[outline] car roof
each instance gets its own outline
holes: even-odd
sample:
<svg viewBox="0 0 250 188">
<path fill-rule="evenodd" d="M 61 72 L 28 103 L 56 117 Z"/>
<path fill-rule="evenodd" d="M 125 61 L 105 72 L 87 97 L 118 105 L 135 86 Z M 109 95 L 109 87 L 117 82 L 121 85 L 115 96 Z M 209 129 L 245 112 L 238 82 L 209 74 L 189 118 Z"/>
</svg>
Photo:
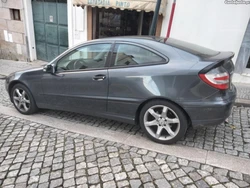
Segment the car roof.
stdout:
<svg viewBox="0 0 250 188">
<path fill-rule="evenodd" d="M 110 37 L 92 40 L 91 42 L 111 41 L 116 41 L 131 42 L 138 43 L 146 45 L 150 45 L 153 48 L 162 51 L 162 46 L 156 44 L 159 43 L 164 44 L 184 51 L 192 54 L 199 57 L 203 58 L 207 58 L 215 56 L 219 54 L 220 52 L 209 49 L 195 44 L 190 43 L 180 40 L 172 38 L 168 38 L 152 36 L 116 36 L 114 37 Z"/>
<path fill-rule="evenodd" d="M 124 41 L 128 41 L 139 42 L 144 43 L 142 42 L 146 40 L 158 42 L 166 44 L 175 48 L 177 48 L 190 53 L 194 55 L 201 56 L 214 56 L 218 54 L 219 52 L 194 44 L 190 43 L 180 40 L 172 38 L 167 38 L 152 36 L 121 36 L 117 37 L 108 37 L 110 38 L 96 39 L 104 41 L 107 40 Z"/>
<path fill-rule="evenodd" d="M 159 42 L 164 39 L 163 37 L 147 36 L 117 36 L 113 37 L 110 37 L 98 39 L 92 40 L 95 41 L 107 41 L 105 40 L 114 41 L 112 40 L 117 41 L 130 41 L 134 40 L 133 41 L 137 40 L 138 41 L 149 40 Z"/>
</svg>

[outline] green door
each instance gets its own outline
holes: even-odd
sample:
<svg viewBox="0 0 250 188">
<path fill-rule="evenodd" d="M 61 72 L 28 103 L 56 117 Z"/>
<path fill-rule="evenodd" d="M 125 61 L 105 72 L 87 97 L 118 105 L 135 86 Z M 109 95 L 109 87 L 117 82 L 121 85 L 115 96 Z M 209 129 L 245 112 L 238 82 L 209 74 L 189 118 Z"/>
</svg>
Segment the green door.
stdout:
<svg viewBox="0 0 250 188">
<path fill-rule="evenodd" d="M 32 5 L 34 24 L 34 28 L 36 45 L 37 59 L 46 61 L 50 61 L 66 50 L 68 47 L 68 34 L 67 11 L 67 0 L 32 0 Z"/>
</svg>

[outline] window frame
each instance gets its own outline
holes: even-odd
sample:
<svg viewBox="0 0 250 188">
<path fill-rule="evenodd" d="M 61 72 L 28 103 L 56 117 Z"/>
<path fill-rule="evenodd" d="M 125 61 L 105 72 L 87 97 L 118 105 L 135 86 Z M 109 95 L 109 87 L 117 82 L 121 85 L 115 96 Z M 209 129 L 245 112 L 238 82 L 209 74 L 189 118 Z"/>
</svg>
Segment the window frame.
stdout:
<svg viewBox="0 0 250 188">
<path fill-rule="evenodd" d="M 132 42 L 119 41 L 115 41 L 113 45 L 112 52 L 110 56 L 111 59 L 110 60 L 109 69 L 126 68 L 141 67 L 145 66 L 160 65 L 167 64 L 169 62 L 169 58 L 161 53 L 155 50 L 144 45 Z M 166 60 L 158 63 L 141 64 L 139 65 L 121 66 L 114 66 L 116 58 L 113 57 L 115 53 L 114 51 L 117 44 L 118 45 L 120 44 L 124 44 L 131 45 L 142 48 L 151 52 L 154 53 L 159 56 L 163 59 Z M 116 55 L 114 56 L 116 57 Z"/>
<path fill-rule="evenodd" d="M 20 9 L 10 9 L 11 20 L 21 21 L 21 16 Z"/>
<path fill-rule="evenodd" d="M 58 59 L 57 59 L 50 64 L 52 64 L 54 65 L 56 69 L 55 73 L 57 74 L 68 73 L 75 72 L 88 71 L 101 70 L 105 70 L 107 69 L 112 56 L 111 55 L 114 46 L 114 42 L 110 41 L 105 41 L 101 42 L 97 42 L 99 43 L 93 42 L 91 42 L 79 45 L 69 50 L 66 54 L 62 54 L 62 56 L 59 56 Z M 57 71 L 57 67 L 59 62 L 65 57 L 74 51 L 78 49 L 92 45 L 98 45 L 101 44 L 109 44 L 110 46 L 110 47 L 107 58 L 106 59 L 106 63 L 105 61 L 104 67 L 100 68 L 91 68 L 83 69 L 67 70 Z"/>
</svg>

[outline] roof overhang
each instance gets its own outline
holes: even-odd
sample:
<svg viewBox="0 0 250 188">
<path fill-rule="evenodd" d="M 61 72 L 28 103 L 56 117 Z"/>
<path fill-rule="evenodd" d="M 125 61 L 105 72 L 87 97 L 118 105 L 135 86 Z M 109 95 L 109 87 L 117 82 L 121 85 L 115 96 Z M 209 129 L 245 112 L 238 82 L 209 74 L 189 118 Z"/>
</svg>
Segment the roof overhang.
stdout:
<svg viewBox="0 0 250 188">
<path fill-rule="evenodd" d="M 118 8 L 122 10 L 126 9 L 129 10 L 144 11 L 146 12 L 155 11 L 155 7 L 157 2 L 157 0 L 126 0 L 122 1 L 118 0 L 73 0 L 73 5 L 80 6 L 89 6 L 103 8 L 101 7 L 108 8 L 112 8 L 116 9 Z M 162 0 L 159 12 L 159 14 L 165 14 L 166 4 L 167 6 L 167 0 Z"/>
</svg>

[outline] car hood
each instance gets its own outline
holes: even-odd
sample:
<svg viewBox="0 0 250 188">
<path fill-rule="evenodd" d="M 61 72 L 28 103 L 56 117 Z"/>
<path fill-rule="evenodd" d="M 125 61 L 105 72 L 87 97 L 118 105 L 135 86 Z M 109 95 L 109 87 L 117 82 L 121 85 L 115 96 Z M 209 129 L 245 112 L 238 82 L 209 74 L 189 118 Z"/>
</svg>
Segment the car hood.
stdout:
<svg viewBox="0 0 250 188">
<path fill-rule="evenodd" d="M 32 68 L 23 70 L 17 71 L 11 74 L 20 75 L 26 73 L 31 73 L 35 72 L 40 71 L 44 68 L 41 67 L 35 67 L 37 68 Z"/>
<path fill-rule="evenodd" d="M 36 67 L 38 68 L 33 68 L 17 71 L 10 74 L 6 77 L 6 81 L 17 80 L 22 76 L 25 75 L 34 75 L 38 73 L 36 72 L 42 72 L 43 68 L 41 67 Z"/>
</svg>

